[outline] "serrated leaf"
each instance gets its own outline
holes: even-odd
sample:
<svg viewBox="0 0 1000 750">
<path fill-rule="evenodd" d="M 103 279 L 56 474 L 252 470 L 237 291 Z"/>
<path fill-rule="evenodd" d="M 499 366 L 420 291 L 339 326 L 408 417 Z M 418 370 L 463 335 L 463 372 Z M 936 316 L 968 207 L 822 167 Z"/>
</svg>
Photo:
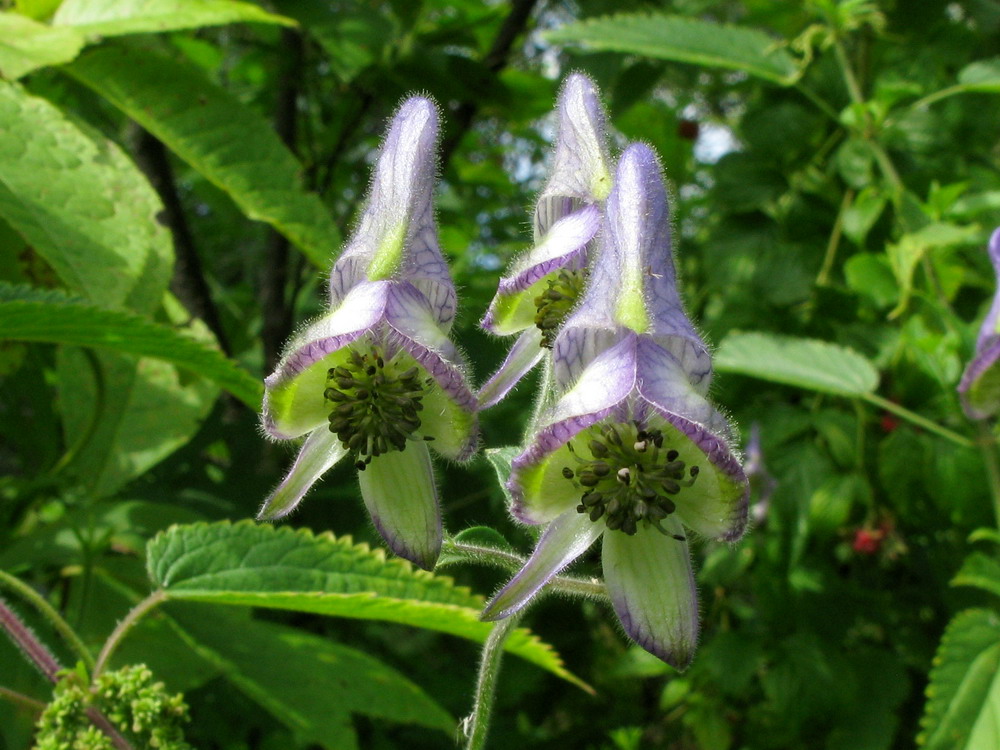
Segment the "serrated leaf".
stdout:
<svg viewBox="0 0 1000 750">
<path fill-rule="evenodd" d="M 52 27 L 38 22 L 18 13 L 0 12 L 0 76 L 10 80 L 14 80 L 38 68 L 65 63 L 75 58 L 84 44 L 84 37 L 73 29 Z"/>
<path fill-rule="evenodd" d="M 1000 561 L 994 556 L 978 552 L 973 552 L 965 560 L 960 570 L 951 581 L 952 585 L 973 586 L 994 594 L 1000 596 Z"/>
<path fill-rule="evenodd" d="M 260 406 L 263 390 L 260 381 L 212 347 L 183 333 L 127 311 L 101 308 L 52 290 L 46 291 L 0 282 L 0 339 L 67 344 L 108 349 L 137 356 L 147 356 L 168 362 L 216 384 L 256 411 Z"/>
<path fill-rule="evenodd" d="M 1000 618 L 995 611 L 976 609 L 959 613 L 948 625 L 935 658 L 927 693 L 928 698 L 921 724 L 923 731 L 917 741 L 928 750 L 980 750 L 997 747 L 1000 740 Z"/>
<path fill-rule="evenodd" d="M 732 332 L 720 344 L 714 359 L 716 370 L 723 372 L 734 372 L 788 385 L 843 396 L 861 396 L 872 393 L 878 385 L 878 371 L 868 359 L 851 349 L 819 340 L 799 338 L 754 332 Z"/>
<path fill-rule="evenodd" d="M 267 12 L 255 4 L 233 0 L 63 0 L 52 20 L 53 26 L 71 26 L 88 35 L 111 36 L 127 34 L 151 33 L 243 22 L 277 24 L 292 26 L 296 24 L 293 20 Z"/>
<path fill-rule="evenodd" d="M 0 214 L 34 247 L 67 286 L 98 305 L 109 307 L 127 306 L 145 313 L 159 306 L 172 269 L 173 253 L 170 235 L 155 219 L 163 207 L 153 188 L 123 152 L 109 140 L 78 125 L 48 101 L 28 94 L 19 85 L 0 82 Z"/>
<path fill-rule="evenodd" d="M 578 22 L 560 28 L 545 35 L 549 42 L 580 44 L 593 51 L 610 51 L 742 71 L 784 85 L 790 85 L 798 79 L 799 71 L 794 58 L 774 39 L 762 32 L 748 28 L 719 24 L 704 20 L 660 14 L 618 14 Z"/>
<path fill-rule="evenodd" d="M 356 746 L 350 715 L 355 713 L 399 723 L 414 724 L 451 733 L 455 727 L 455 720 L 422 690 L 402 674 L 367 654 L 339 643 L 283 625 L 247 619 L 219 609 L 188 604 L 181 610 L 172 606 L 170 615 L 186 635 L 189 646 L 292 730 L 303 744 L 315 743 L 334 750 Z"/>
<path fill-rule="evenodd" d="M 387 560 L 382 550 L 354 544 L 349 537 L 337 538 L 329 534 L 315 535 L 307 530 L 258 526 L 249 521 L 232 524 L 228 522 L 174 527 L 151 540 L 147 548 L 147 565 L 151 581 L 171 599 L 284 609 L 360 619 L 384 620 L 438 631 L 484 643 L 493 626 L 478 619 L 485 601 L 465 588 L 456 586 L 452 579 L 418 570 L 402 559 Z M 505 649 L 583 688 L 587 685 L 567 671 L 556 653 L 528 630 L 518 629 L 508 639 Z"/>
<path fill-rule="evenodd" d="M 209 81 L 202 72 L 190 63 L 178 61 L 147 49 L 125 44 L 108 45 L 87 52 L 64 69 L 139 123 L 199 173 L 229 195 L 248 217 L 269 223 L 301 249 L 316 267 L 326 270 L 340 244 L 340 235 L 319 196 L 304 189 L 301 180 L 302 166 L 261 116 L 249 109 L 228 92 Z"/>
</svg>

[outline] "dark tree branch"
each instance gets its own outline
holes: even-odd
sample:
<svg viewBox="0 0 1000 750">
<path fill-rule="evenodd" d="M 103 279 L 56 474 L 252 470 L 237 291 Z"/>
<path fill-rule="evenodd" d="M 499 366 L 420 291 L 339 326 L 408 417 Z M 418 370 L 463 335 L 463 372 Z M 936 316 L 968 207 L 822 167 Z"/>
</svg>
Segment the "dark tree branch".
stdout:
<svg viewBox="0 0 1000 750">
<path fill-rule="evenodd" d="M 286 294 L 289 269 L 289 241 L 277 231 L 271 230 L 267 241 L 260 287 L 260 301 L 263 319 L 262 330 L 265 370 L 270 371 L 275 367 L 280 357 L 282 344 L 292 327 L 292 306 Z M 283 70 L 278 85 L 274 123 L 275 129 L 281 139 L 294 154 L 297 131 L 297 101 L 299 96 L 304 54 L 303 39 L 298 31 L 286 29 L 282 33 Z"/>
<path fill-rule="evenodd" d="M 230 356 L 231 349 L 218 312 L 205 279 L 201 262 L 176 187 L 173 171 L 165 148 L 161 142 L 133 121 L 129 125 L 127 137 L 137 163 L 159 195 L 164 206 L 163 221 L 172 233 L 176 258 L 171 286 L 171 290 L 191 315 L 204 321 L 215 336 L 223 352 Z"/>
<path fill-rule="evenodd" d="M 512 0 L 511 11 L 502 24 L 489 50 L 484 57 L 482 63 L 494 77 L 507 66 L 514 41 L 524 32 L 531 14 L 539 0 Z M 446 164 L 466 133 L 470 128 L 479 108 L 479 102 L 473 98 L 461 104 L 451 118 L 454 125 L 449 135 L 443 142 L 441 153 L 442 164 Z"/>
</svg>

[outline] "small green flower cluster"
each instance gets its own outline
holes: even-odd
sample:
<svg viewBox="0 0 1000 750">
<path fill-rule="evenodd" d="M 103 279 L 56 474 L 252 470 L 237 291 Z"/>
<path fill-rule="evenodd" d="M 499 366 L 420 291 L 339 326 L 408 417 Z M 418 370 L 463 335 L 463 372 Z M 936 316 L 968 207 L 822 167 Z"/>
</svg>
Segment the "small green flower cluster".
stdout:
<svg viewBox="0 0 1000 750">
<path fill-rule="evenodd" d="M 188 720 L 186 705 L 181 694 L 169 695 L 162 682 L 153 682 L 153 673 L 144 665 L 136 665 L 103 674 L 98 678 L 96 686 L 92 690 L 78 674 L 70 672 L 56 684 L 54 698 L 40 717 L 34 750 L 114 750 L 112 739 L 95 726 L 87 714 L 89 707 L 98 710 L 136 747 L 164 750 L 191 750 L 191 746 L 184 741 L 181 725 Z"/>
</svg>

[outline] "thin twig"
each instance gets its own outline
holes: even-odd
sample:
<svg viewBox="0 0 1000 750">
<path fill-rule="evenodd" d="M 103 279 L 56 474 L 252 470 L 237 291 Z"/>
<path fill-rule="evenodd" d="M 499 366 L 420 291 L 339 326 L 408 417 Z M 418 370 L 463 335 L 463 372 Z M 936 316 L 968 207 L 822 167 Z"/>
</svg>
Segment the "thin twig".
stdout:
<svg viewBox="0 0 1000 750">
<path fill-rule="evenodd" d="M 516 628 L 522 616 L 518 613 L 494 624 L 493 628 L 483 648 L 477 682 L 472 713 L 462 723 L 462 729 L 467 739 L 466 750 L 481 750 L 485 747 L 501 664 L 506 640 Z"/>
<path fill-rule="evenodd" d="M 8 605 L 4 599 L 0 596 L 0 624 L 13 641 L 48 680 L 54 683 L 58 681 L 58 675 L 62 667 L 46 646 L 42 643 L 32 631 Z"/>
<path fill-rule="evenodd" d="M 5 698 L 8 700 L 36 713 L 41 713 L 46 707 L 45 703 L 13 690 L 0 686 L 0 698 Z"/>
<path fill-rule="evenodd" d="M 161 603 L 166 600 L 166 593 L 162 590 L 157 590 L 144 599 L 132 609 L 128 613 L 118 624 L 103 646 L 97 658 L 92 674 L 92 682 L 96 683 L 97 679 L 106 667 L 111 656 L 129 630 L 146 614 Z"/>
</svg>

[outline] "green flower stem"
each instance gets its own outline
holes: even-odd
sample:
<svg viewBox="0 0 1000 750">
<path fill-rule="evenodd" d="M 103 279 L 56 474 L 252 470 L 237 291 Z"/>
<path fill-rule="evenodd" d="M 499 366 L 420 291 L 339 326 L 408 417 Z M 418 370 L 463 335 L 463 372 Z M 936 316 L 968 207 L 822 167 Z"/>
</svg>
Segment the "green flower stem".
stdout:
<svg viewBox="0 0 1000 750">
<path fill-rule="evenodd" d="M 997 454 L 997 444 L 994 436 L 985 421 L 978 421 L 977 425 L 978 435 L 978 444 L 983 458 L 989 481 L 991 496 L 993 500 L 995 516 L 998 528 L 1000 528 L 1000 465 Z"/>
<path fill-rule="evenodd" d="M 861 397 L 868 402 L 900 417 L 958 445 L 969 448 L 975 447 L 975 443 L 968 438 L 936 423 L 891 401 L 874 394 L 865 394 Z"/>
<path fill-rule="evenodd" d="M 514 573 L 520 571 L 527 559 L 514 553 L 488 547 L 464 543 L 446 539 L 444 543 L 444 551 L 460 556 L 471 562 L 499 568 Z M 604 584 L 598 580 L 574 576 L 556 575 L 546 586 L 545 591 L 554 591 L 576 597 L 607 601 L 607 593 Z"/>
<path fill-rule="evenodd" d="M 101 649 L 92 672 L 92 684 L 96 684 L 97 679 L 106 667 L 111 656 L 129 630 L 146 614 L 161 603 L 166 600 L 167 596 L 163 590 L 157 590 L 137 604 L 118 624 Z"/>
<path fill-rule="evenodd" d="M 90 671 L 94 666 L 94 658 L 73 629 L 49 603 L 31 587 L 16 577 L 0 570 L 0 588 L 5 588 L 15 593 L 34 607 L 63 638 Z"/>
<path fill-rule="evenodd" d="M 500 668 L 506 640 L 519 624 L 522 615 L 518 613 L 503 620 L 496 622 L 484 646 L 481 659 L 472 713 L 462 723 L 462 731 L 467 739 L 466 750 L 481 750 L 485 747 Z"/>
<path fill-rule="evenodd" d="M 817 286 L 826 286 L 834 264 L 842 235 L 844 218 L 845 213 L 851 208 L 855 195 L 854 190 L 849 188 L 844 194 L 838 214 L 828 242 L 822 266 L 815 282 Z"/>
<path fill-rule="evenodd" d="M 35 699 L 13 690 L 0 686 L 0 698 L 4 698 L 23 707 L 36 713 L 41 713 L 47 705 L 43 702 Z"/>
</svg>

